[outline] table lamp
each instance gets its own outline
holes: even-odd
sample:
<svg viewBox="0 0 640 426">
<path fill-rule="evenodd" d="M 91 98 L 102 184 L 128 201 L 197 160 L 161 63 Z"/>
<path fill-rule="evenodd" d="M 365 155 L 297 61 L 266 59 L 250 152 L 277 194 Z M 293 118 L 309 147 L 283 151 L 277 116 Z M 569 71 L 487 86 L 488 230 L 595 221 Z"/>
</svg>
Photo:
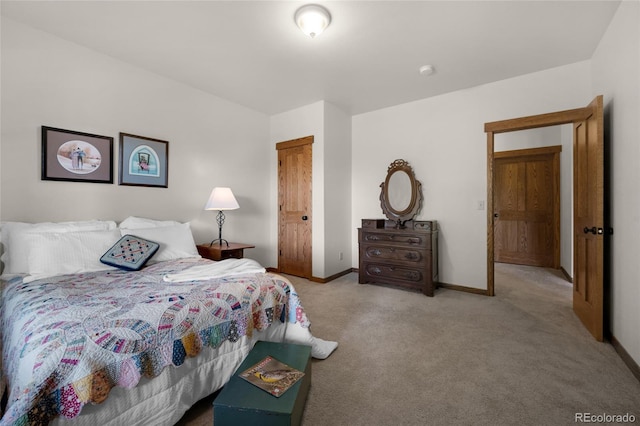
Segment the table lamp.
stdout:
<svg viewBox="0 0 640 426">
<path fill-rule="evenodd" d="M 239 205 L 234 196 L 230 188 L 226 187 L 215 187 L 212 191 L 204 209 L 207 210 L 218 210 L 216 221 L 217 221 L 219 232 L 219 237 L 211 242 L 210 247 L 217 241 L 221 246 L 224 241 L 228 248 L 229 244 L 227 240 L 222 239 L 222 227 L 225 219 L 224 210 L 231 210 L 238 209 Z"/>
</svg>

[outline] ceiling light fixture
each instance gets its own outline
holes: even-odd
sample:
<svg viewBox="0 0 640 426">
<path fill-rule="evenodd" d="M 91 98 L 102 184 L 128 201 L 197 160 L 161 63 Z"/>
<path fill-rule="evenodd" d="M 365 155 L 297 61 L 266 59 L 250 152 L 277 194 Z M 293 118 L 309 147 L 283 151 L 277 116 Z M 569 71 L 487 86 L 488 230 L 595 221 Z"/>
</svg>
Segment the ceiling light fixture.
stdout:
<svg viewBox="0 0 640 426">
<path fill-rule="evenodd" d="M 425 66 L 421 66 L 419 69 L 420 74 L 423 75 L 427 76 L 432 75 L 435 71 L 434 67 L 431 65 L 423 65 Z"/>
<path fill-rule="evenodd" d="M 323 32 L 329 25 L 331 21 L 331 15 L 327 9 L 319 5 L 310 4 L 301 7 L 297 10 L 294 16 L 295 21 L 299 28 L 307 35 L 313 38 Z"/>
</svg>

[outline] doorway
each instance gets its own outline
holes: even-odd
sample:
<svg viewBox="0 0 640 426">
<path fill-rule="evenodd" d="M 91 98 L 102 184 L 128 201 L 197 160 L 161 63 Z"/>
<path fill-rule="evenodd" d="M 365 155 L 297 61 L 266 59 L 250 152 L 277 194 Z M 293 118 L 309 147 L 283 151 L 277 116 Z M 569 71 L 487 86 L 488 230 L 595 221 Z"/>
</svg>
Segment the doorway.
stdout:
<svg viewBox="0 0 640 426">
<path fill-rule="evenodd" d="M 573 123 L 573 198 L 574 202 L 573 223 L 573 243 L 574 251 L 573 274 L 573 311 L 597 341 L 603 341 L 604 307 L 604 162 L 603 96 L 597 96 L 590 104 L 582 108 L 494 122 L 484 124 L 487 137 L 487 206 L 494 206 L 495 163 L 494 144 L 494 134 Z M 487 221 L 487 295 L 494 296 L 495 254 L 494 216 L 492 211 L 488 208 Z"/>
</svg>

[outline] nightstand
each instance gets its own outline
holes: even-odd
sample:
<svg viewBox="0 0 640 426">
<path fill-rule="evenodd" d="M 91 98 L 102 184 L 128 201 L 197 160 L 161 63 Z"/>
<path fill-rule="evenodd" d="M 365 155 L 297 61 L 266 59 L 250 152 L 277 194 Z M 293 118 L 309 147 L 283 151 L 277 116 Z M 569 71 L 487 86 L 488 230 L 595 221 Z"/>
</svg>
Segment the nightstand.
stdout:
<svg viewBox="0 0 640 426">
<path fill-rule="evenodd" d="M 197 250 L 201 256 L 208 259 L 217 261 L 232 258 L 243 258 L 243 250 L 256 247 L 253 245 L 238 243 L 229 243 L 227 247 L 226 243 L 220 244 L 216 242 L 211 246 L 208 244 L 201 244 L 197 245 Z"/>
</svg>

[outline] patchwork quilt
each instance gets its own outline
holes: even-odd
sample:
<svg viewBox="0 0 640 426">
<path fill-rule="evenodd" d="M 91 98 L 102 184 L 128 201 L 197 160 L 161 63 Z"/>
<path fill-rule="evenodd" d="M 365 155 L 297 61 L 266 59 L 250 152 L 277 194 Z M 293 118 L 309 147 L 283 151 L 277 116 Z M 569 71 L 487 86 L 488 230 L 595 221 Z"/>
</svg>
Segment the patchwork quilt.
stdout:
<svg viewBox="0 0 640 426">
<path fill-rule="evenodd" d="M 113 270 L 62 276 L 25 283 L 19 278 L 4 282 L 2 307 L 3 375 L 8 387 L 8 404 L 0 425 L 25 425 L 46 424 L 56 416 L 76 417 L 86 403 L 99 403 L 105 400 L 114 386 L 129 388 L 136 386 L 142 377 L 154 378 L 167 366 L 180 366 L 186 358 L 196 356 L 207 346 L 216 348 L 226 341 L 235 342 L 243 336 L 251 336 L 253 330 L 263 330 L 275 322 L 297 323 L 308 329 L 309 322 L 292 285 L 282 276 L 266 273 L 251 273 L 201 280 L 170 282 L 162 278 L 211 261 L 191 258 L 156 263 L 138 271 Z"/>
</svg>

